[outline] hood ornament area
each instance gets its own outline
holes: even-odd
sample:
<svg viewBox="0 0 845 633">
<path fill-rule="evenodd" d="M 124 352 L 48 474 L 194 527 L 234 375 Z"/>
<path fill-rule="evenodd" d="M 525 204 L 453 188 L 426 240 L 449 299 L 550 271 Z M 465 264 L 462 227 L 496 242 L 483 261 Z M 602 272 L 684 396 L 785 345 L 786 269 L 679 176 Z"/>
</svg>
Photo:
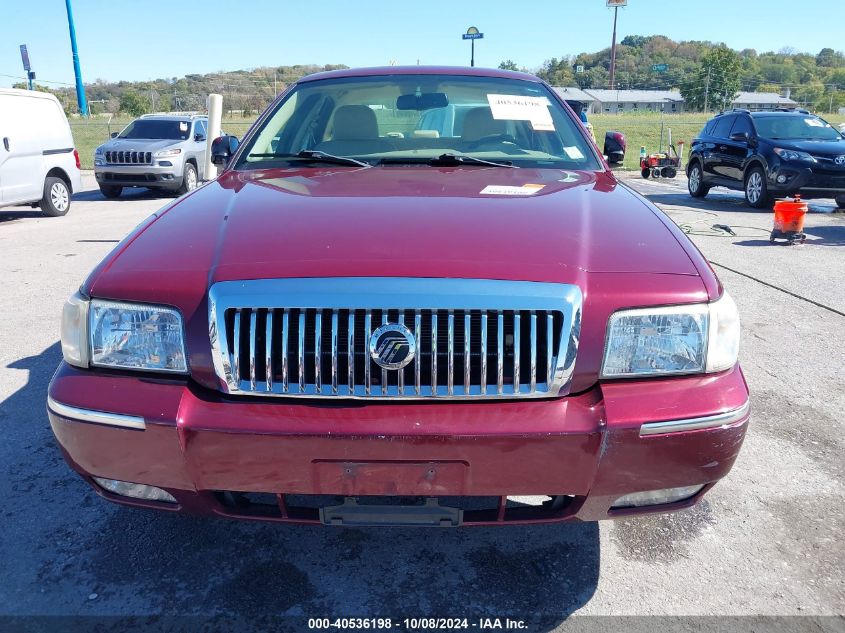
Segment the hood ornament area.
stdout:
<svg viewBox="0 0 845 633">
<path fill-rule="evenodd" d="M 374 362 L 384 369 L 397 370 L 404 368 L 413 360 L 416 354 L 416 341 L 410 330 L 402 324 L 390 324 L 381 325 L 372 334 L 369 341 L 369 349 L 370 355 Z"/>
</svg>

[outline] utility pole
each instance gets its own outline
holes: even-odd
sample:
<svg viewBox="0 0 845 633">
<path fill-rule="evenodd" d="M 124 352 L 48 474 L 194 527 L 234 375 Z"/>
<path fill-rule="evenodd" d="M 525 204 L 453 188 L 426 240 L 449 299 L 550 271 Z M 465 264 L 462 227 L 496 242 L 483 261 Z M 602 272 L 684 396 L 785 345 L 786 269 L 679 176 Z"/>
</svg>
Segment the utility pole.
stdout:
<svg viewBox="0 0 845 633">
<path fill-rule="evenodd" d="M 88 109 L 82 79 L 76 39 L 75 29 L 71 5 L 71 0 L 66 0 L 66 6 L 71 44 L 75 78 L 77 98 L 80 115 L 84 117 L 88 117 Z"/>
<path fill-rule="evenodd" d="M 711 73 L 712 68 L 708 68 L 705 87 L 705 103 L 704 107 L 705 113 L 709 112 L 709 92 Z"/>
<path fill-rule="evenodd" d="M 614 87 L 615 77 L 616 47 L 617 27 L 617 22 L 618 6 L 613 6 L 614 11 L 613 30 L 611 52 L 611 56 L 609 74 L 609 80 L 610 88 L 612 91 Z"/>
</svg>

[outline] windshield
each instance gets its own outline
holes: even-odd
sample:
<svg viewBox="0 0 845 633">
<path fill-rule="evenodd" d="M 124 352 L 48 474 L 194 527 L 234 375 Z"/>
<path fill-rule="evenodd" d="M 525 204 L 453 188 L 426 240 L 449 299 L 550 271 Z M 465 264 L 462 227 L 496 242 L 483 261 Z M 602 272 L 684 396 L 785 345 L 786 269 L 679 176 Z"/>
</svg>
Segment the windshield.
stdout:
<svg viewBox="0 0 845 633">
<path fill-rule="evenodd" d="M 472 157 L 519 167 L 526 166 L 581 170 L 601 170 L 600 163 L 574 120 L 545 86 L 531 81 L 471 76 L 408 74 L 398 75 L 328 79 L 304 83 L 295 88 L 257 129 L 249 140 L 235 168 L 247 169 L 289 164 L 303 159 L 300 152 L 321 152 L 328 155 L 350 157 L 372 164 L 428 163 L 446 154 Z"/>
<path fill-rule="evenodd" d="M 828 123 L 819 117 L 811 116 L 793 116 L 772 115 L 768 116 L 759 116 L 754 118 L 754 123 L 759 137 L 774 139 L 793 139 L 830 141 L 843 139 L 841 134 Z"/>
<path fill-rule="evenodd" d="M 118 138 L 127 139 L 159 139 L 186 140 L 190 137 L 190 121 L 145 119 L 138 119 L 133 122 L 122 131 Z"/>
</svg>

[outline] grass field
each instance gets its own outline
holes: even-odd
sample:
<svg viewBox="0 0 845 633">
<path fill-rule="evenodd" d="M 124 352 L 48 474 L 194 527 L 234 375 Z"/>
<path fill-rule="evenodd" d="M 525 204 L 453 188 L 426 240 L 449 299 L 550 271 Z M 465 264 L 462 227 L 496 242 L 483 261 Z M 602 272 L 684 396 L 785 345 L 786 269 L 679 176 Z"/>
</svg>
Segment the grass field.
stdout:
<svg viewBox="0 0 845 633">
<path fill-rule="evenodd" d="M 673 142 L 684 141 L 688 151 L 690 141 L 699 133 L 708 119 L 712 116 L 698 113 L 660 115 L 659 113 L 625 113 L 621 114 L 593 114 L 590 118 L 600 149 L 603 145 L 605 131 L 612 130 L 623 132 L 627 140 L 627 151 L 624 165 L 626 169 L 639 170 L 639 150 L 643 145 L 648 153 L 660 151 L 661 146 L 661 121 L 663 128 L 662 148 L 665 152 L 670 128 Z M 119 131 L 133 119 L 129 118 L 114 118 L 109 124 L 106 119 L 94 118 L 88 120 L 71 120 L 71 126 L 76 146 L 79 151 L 83 169 L 93 169 L 93 150 L 108 138 L 111 131 Z M 222 127 L 225 132 L 242 138 L 254 119 L 249 118 L 223 121 Z M 845 122 L 845 115 L 821 115 L 833 125 Z"/>
</svg>

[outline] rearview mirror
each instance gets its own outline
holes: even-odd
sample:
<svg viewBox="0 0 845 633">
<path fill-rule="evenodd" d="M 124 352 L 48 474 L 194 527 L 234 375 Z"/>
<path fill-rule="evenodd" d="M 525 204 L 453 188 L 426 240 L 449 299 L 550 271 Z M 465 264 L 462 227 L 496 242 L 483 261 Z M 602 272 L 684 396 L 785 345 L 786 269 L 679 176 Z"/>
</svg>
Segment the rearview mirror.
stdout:
<svg viewBox="0 0 845 633">
<path fill-rule="evenodd" d="M 749 134 L 746 132 L 737 132 L 739 133 L 734 133 L 730 135 L 730 140 L 737 142 L 743 142 L 747 143 L 749 140 Z"/>
<path fill-rule="evenodd" d="M 449 104 L 446 93 L 422 93 L 420 94 L 407 94 L 401 95 L 397 98 L 396 107 L 397 110 L 414 110 L 419 111 L 445 107 Z"/>
<path fill-rule="evenodd" d="M 211 162 L 216 165 L 221 166 L 225 166 L 236 151 L 239 145 L 239 141 L 237 137 L 227 135 L 218 137 L 212 142 L 211 153 Z"/>
<path fill-rule="evenodd" d="M 118 132 L 111 132 L 110 134 L 110 138 L 117 138 L 119 134 Z"/>
<path fill-rule="evenodd" d="M 194 141 L 197 142 L 201 142 L 206 140 L 206 136 L 200 133 L 198 133 L 194 135 Z"/>
</svg>

